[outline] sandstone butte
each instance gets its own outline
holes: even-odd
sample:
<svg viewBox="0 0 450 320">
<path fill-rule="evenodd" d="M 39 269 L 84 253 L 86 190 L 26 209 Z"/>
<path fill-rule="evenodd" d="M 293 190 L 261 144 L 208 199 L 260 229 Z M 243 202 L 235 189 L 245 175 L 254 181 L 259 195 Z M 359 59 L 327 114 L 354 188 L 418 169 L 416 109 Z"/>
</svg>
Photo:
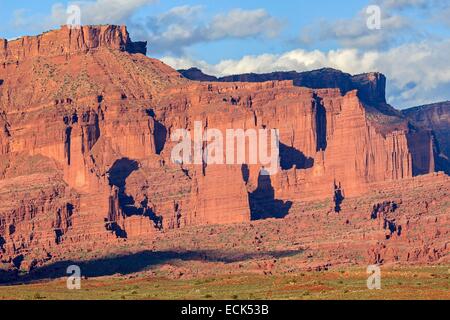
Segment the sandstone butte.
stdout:
<svg viewBox="0 0 450 320">
<path fill-rule="evenodd" d="M 204 75 L 198 69 L 182 75 L 163 63 L 146 56 L 146 43 L 131 41 L 126 28 L 117 26 L 86 26 L 77 30 L 66 27 L 37 36 L 20 38 L 12 41 L 0 40 L 0 261 L 13 267 L 31 269 L 53 260 L 72 247 L 97 248 L 123 240 L 150 239 L 163 232 L 188 227 L 242 223 L 260 219 L 286 217 L 291 209 L 304 202 L 334 198 L 337 213 L 343 199 L 365 196 L 376 186 L 406 185 L 421 175 L 427 175 L 427 184 L 436 181 L 448 189 L 448 177 L 435 171 L 448 171 L 450 109 L 448 104 L 400 112 L 386 103 L 385 94 L 386 78 L 378 73 L 351 76 L 329 68 L 308 73 L 277 73 L 269 75 L 245 75 L 222 79 Z M 179 165 L 171 162 L 171 133 L 178 128 L 192 129 L 195 121 L 201 121 L 206 128 L 276 128 L 280 130 L 282 171 L 272 177 L 260 176 L 258 165 Z M 433 221 L 440 229 L 440 237 L 424 232 L 420 238 L 403 239 L 409 259 L 416 243 L 432 246 L 423 255 L 429 263 L 448 258 L 448 208 L 442 219 Z M 380 212 L 394 213 L 390 203 L 373 207 Z M 377 242 L 368 245 L 376 257 L 380 246 Z M 321 228 L 326 223 L 321 217 L 313 228 Z M 394 229 L 395 218 L 384 222 Z"/>
</svg>

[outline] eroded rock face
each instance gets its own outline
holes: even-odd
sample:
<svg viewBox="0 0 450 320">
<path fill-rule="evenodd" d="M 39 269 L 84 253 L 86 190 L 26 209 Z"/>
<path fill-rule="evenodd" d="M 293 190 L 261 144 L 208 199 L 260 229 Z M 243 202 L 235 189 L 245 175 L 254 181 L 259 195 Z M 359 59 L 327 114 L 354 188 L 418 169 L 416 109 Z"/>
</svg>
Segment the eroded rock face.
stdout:
<svg viewBox="0 0 450 320">
<path fill-rule="evenodd" d="M 433 131 L 436 141 L 435 146 L 438 150 L 435 150 L 437 169 L 444 171 L 448 174 L 450 174 L 450 101 L 439 103 L 402 110 L 404 115 L 419 125 Z"/>
<path fill-rule="evenodd" d="M 411 127 L 406 119 L 394 112 L 385 112 L 379 107 L 386 104 L 382 98 L 385 79 L 377 74 L 352 78 L 330 70 L 330 77 L 315 79 L 314 74 L 303 76 L 311 82 L 318 81 L 319 89 L 298 87 L 294 81 L 270 81 L 262 83 L 227 82 L 195 82 L 182 78 L 180 74 L 159 61 L 145 57 L 142 43 L 132 43 L 124 26 L 84 27 L 78 31 L 65 28 L 42 35 L 3 43 L 3 65 L 0 70 L 0 195 L 7 204 L 0 207 L 0 260 L 34 267 L 47 259 L 65 255 L 75 246 L 90 249 L 125 238 L 131 240 L 151 238 L 162 231 L 194 226 L 248 222 L 252 219 L 282 218 L 288 215 L 295 202 L 307 200 L 333 199 L 336 184 L 344 198 L 365 194 L 372 183 L 383 183 L 433 171 L 434 147 L 430 131 Z M 203 130 L 279 128 L 281 148 L 280 171 L 269 178 L 260 176 L 261 166 L 252 164 L 226 165 L 194 165 L 173 163 L 170 158 L 175 143 L 169 138 L 176 129 L 194 129 L 194 121 L 202 121 Z M 30 251 L 42 253 L 29 263 Z M 353 80 L 360 84 L 359 96 Z"/>
<path fill-rule="evenodd" d="M 77 194 L 70 189 L 58 173 L 36 173 L 30 175 L 7 179 L 0 181 L 0 199 L 1 203 L 0 230 L 1 237 L 0 254 L 2 261 L 11 263 L 17 267 L 21 267 L 24 258 L 26 264 L 30 257 L 23 253 L 32 252 L 43 259 L 59 245 L 66 234 L 80 227 L 81 219 L 75 214 L 79 209 L 79 199 Z M 36 159 L 29 158 L 25 160 L 31 162 Z M 26 271 L 34 266 L 29 266 Z"/>
</svg>

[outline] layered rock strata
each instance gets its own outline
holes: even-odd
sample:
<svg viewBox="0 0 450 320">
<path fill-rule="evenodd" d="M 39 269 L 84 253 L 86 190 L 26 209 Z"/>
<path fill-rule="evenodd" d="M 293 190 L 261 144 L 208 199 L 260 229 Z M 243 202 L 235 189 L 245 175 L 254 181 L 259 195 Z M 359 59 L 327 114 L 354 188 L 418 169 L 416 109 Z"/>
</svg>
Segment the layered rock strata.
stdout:
<svg viewBox="0 0 450 320">
<path fill-rule="evenodd" d="M 292 81 L 269 81 L 261 83 L 227 82 L 197 82 L 188 80 L 161 62 L 145 56 L 145 44 L 131 41 L 125 27 L 105 26 L 87 26 L 75 31 L 66 27 L 39 36 L 1 42 L 0 93 L 0 236 L 0 259 L 16 266 L 33 266 L 61 253 L 60 249 L 73 245 L 94 248 L 123 239 L 149 239 L 162 231 L 194 226 L 248 222 L 257 219 L 286 217 L 297 201 L 333 199 L 338 185 L 342 198 L 365 194 L 373 183 L 387 183 L 434 171 L 435 148 L 431 131 L 415 126 L 384 102 L 384 76 L 378 75 L 351 78 L 348 86 L 340 88 L 340 79 L 329 88 L 304 88 Z M 177 129 L 194 130 L 195 122 L 201 122 L 203 131 L 218 129 L 278 129 L 280 141 L 280 169 L 272 176 L 260 175 L 262 166 L 250 163 L 230 164 L 184 164 L 171 162 L 171 153 L 176 143 L 170 138 Z"/>
</svg>

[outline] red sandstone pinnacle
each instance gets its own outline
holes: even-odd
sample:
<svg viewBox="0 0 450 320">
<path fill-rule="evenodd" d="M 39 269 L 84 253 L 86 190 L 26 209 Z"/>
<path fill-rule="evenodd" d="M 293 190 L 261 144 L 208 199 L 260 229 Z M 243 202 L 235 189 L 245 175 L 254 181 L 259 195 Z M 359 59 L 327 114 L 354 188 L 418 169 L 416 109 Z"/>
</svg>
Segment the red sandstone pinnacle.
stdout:
<svg viewBox="0 0 450 320">
<path fill-rule="evenodd" d="M 184 79 L 174 70 L 161 62 L 144 56 L 144 44 L 132 42 L 124 26 L 86 26 L 76 31 L 66 27 L 37 36 L 1 42 L 0 47 L 0 134 L 0 260 L 10 262 L 33 251 L 56 255 L 73 247 L 97 248 L 121 238 L 132 240 L 151 239 L 163 230 L 180 229 L 187 226 L 249 222 L 252 218 L 284 218 L 300 201 L 333 199 L 335 182 L 347 198 L 360 196 L 369 191 L 374 183 L 390 184 L 434 171 L 435 149 L 430 131 L 417 128 L 411 131 L 408 121 L 392 110 L 378 96 L 384 89 L 383 78 L 378 74 L 368 77 L 367 96 L 379 98 L 366 103 L 352 86 L 343 93 L 340 87 L 313 89 L 296 86 L 294 81 L 269 81 L 261 83 L 229 82 L 197 82 Z M 281 171 L 269 178 L 260 176 L 261 165 L 180 165 L 170 162 L 173 145 L 170 135 L 175 129 L 192 128 L 195 121 L 202 121 L 205 127 L 221 130 L 275 128 L 280 130 Z"/>
</svg>

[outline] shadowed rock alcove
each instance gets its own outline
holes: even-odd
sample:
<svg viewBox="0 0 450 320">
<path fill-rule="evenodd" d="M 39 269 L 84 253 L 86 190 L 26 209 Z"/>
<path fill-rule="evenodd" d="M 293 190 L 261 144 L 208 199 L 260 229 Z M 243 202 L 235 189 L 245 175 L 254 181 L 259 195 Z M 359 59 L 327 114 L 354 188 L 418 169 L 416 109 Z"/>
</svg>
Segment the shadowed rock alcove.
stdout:
<svg viewBox="0 0 450 320">
<path fill-rule="evenodd" d="M 166 128 L 162 123 L 157 120 L 156 121 L 156 116 L 154 110 L 152 109 L 147 109 L 146 111 L 147 115 L 153 119 L 154 126 L 153 131 L 156 155 L 157 153 L 159 156 L 164 149 L 168 133 Z"/>
<path fill-rule="evenodd" d="M 280 142 L 280 165 L 283 170 L 291 170 L 294 166 L 298 169 L 306 169 L 314 167 L 314 159 L 306 156 L 300 151 L 293 147 L 288 146 Z"/>
</svg>

